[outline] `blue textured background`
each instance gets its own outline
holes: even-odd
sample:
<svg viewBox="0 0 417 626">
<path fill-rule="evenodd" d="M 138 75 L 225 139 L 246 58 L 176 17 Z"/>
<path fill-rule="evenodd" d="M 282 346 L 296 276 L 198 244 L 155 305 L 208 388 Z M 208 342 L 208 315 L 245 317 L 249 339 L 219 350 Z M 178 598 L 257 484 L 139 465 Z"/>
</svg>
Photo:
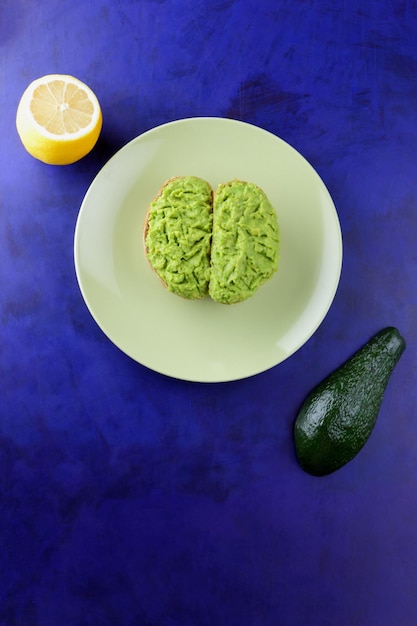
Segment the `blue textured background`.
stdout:
<svg viewBox="0 0 417 626">
<path fill-rule="evenodd" d="M 0 14 L 0 625 L 7 626 L 412 626 L 417 623 L 417 427 L 416 343 L 417 251 L 416 230 L 417 166 L 417 9 L 415 0 L 276 0 L 139 0 L 43 0 L 2 0 Z M 156 125 L 186 116 L 227 116 L 259 125 L 288 141 L 312 163 L 330 190 L 338 211 L 344 239 L 344 262 L 339 290 L 328 315 L 310 341 L 286 362 L 249 380 L 214 385 L 192 384 L 165 378 L 130 360 L 105 338 L 88 313 L 76 283 L 73 259 L 73 234 L 79 207 L 90 182 L 111 155 L 129 140 Z M 310 388 L 385 325 L 396 325 L 407 339 L 407 348 L 391 379 L 372 438 L 353 461 L 332 476 L 316 479 L 302 472 L 295 458 L 291 429 L 299 407 Z M 34 160 L 23 150 L 14 127 L 17 102 L 29 81 L 52 72 L 73 74 L 93 87 L 102 105 L 105 126 L 98 144 L 90 155 L 73 166 L 51 167 Z"/>
</svg>

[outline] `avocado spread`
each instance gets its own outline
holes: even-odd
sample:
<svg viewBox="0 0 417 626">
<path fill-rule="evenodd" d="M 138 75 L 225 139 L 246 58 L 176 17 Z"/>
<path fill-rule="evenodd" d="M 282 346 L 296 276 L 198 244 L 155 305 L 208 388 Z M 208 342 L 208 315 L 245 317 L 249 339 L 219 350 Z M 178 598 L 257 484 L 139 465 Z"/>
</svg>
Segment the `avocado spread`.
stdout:
<svg viewBox="0 0 417 626">
<path fill-rule="evenodd" d="M 168 289 L 176 294 L 189 299 L 198 299 L 207 295 L 210 276 L 210 252 L 212 229 L 212 189 L 206 181 L 194 176 L 174 177 L 166 183 L 150 206 L 145 233 L 145 245 L 149 262 Z"/>
<path fill-rule="evenodd" d="M 214 301 L 229 304 L 240 302 L 252 296 L 256 290 L 272 276 L 278 268 L 279 250 L 280 244 L 277 214 L 263 191 L 252 183 L 235 180 L 219 186 L 214 196 L 213 215 L 213 227 L 211 257 L 211 272 L 209 288 L 209 294 Z"/>
</svg>

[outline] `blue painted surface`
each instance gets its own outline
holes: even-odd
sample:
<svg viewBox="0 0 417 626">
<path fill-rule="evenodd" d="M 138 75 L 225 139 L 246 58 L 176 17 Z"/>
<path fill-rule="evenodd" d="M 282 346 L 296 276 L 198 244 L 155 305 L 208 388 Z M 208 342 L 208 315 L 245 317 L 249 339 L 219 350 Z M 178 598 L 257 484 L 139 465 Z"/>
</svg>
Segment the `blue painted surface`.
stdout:
<svg viewBox="0 0 417 626">
<path fill-rule="evenodd" d="M 146 0 L 46 1 L 4 0 L 0 8 L 0 323 L 0 624 L 6 626 L 372 626 L 417 624 L 417 427 L 416 423 L 417 173 L 417 7 L 415 1 L 362 1 Z M 248 380 L 222 384 L 191 384 L 163 377 L 130 360 L 105 338 L 87 311 L 76 282 L 73 261 L 73 234 L 79 207 L 90 182 L 112 154 L 133 137 L 159 124 L 187 116 L 229 116 L 259 125 L 288 141 L 311 162 L 328 187 L 337 207 L 344 237 L 344 263 L 339 290 L 327 317 L 309 342 L 285 363 Z M 407 339 L 407 348 L 391 379 L 375 430 L 366 446 L 352 462 L 331 476 L 318 479 L 303 473 L 295 458 L 291 429 L 299 407 L 310 388 L 385 325 L 396 325 Z M 103 133 L 93 153 L 75 165 L 55 168 L 34 160 L 23 150 L 14 127 L 17 103 L 28 82 L 52 72 L 73 74 L 93 87 L 103 107 Z"/>
</svg>

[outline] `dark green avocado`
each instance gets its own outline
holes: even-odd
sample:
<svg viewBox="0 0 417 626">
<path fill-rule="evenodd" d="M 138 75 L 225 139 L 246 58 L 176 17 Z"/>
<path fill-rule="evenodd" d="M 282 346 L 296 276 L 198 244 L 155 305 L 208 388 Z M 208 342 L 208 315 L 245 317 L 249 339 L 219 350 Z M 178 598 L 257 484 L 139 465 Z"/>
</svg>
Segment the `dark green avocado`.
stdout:
<svg viewBox="0 0 417 626">
<path fill-rule="evenodd" d="M 406 346 L 405 341 L 396 328 L 388 327 L 382 330 L 348 360 L 325 379 L 311 392 L 304 402 L 296 419 L 294 427 L 295 446 L 299 462 L 305 471 L 316 476 L 322 476 L 332 473 L 353 459 L 365 444 L 371 434 L 378 416 L 384 393 L 393 370 Z"/>
</svg>

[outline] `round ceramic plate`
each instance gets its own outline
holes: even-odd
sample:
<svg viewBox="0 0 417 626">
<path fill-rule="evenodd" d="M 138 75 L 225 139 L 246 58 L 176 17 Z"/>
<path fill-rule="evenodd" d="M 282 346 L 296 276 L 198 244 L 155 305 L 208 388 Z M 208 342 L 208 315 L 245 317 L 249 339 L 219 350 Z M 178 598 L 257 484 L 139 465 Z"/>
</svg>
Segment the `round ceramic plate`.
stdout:
<svg viewBox="0 0 417 626">
<path fill-rule="evenodd" d="M 88 309 L 101 329 L 115 345 L 132 358 L 151 369 L 169 376 L 190 381 L 209 382 L 229 381 L 249 377 L 275 366 L 290 356 L 308 340 L 322 321 L 332 303 L 340 277 L 342 258 L 342 242 L 339 222 L 333 202 L 323 182 L 308 162 L 287 143 L 267 131 L 243 122 L 221 118 L 190 118 L 162 125 L 144 133 L 126 145 L 110 159 L 93 181 L 83 201 L 76 224 L 74 250 L 77 279 Z M 208 298 L 190 302 L 167 291 L 146 262 L 142 240 L 142 228 L 146 209 L 166 179 L 182 175 L 194 175 L 206 179 L 215 189 L 219 183 L 237 178 L 255 183 L 264 190 L 278 214 L 281 242 L 279 271 L 247 301 L 232 305 L 217 304 Z"/>
</svg>

